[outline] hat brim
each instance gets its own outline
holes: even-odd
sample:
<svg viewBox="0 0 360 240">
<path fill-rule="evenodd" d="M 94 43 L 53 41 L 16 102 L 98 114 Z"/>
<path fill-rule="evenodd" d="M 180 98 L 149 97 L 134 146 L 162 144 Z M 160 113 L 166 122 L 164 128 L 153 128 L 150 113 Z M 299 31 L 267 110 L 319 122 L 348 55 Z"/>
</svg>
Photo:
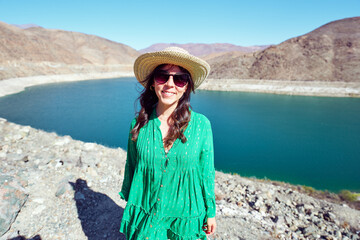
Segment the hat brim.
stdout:
<svg viewBox="0 0 360 240">
<path fill-rule="evenodd" d="M 165 51 L 146 53 L 142 55 L 137 58 L 134 64 L 134 70 L 135 76 L 140 83 L 146 88 L 146 82 L 143 81 L 154 71 L 154 69 L 158 66 L 162 64 L 171 64 L 180 66 L 187 70 L 190 74 L 194 83 L 194 89 L 200 86 L 200 85 L 206 78 L 209 74 L 210 70 L 210 67 L 208 63 L 201 59 L 192 55 L 180 52 L 174 51 Z"/>
</svg>

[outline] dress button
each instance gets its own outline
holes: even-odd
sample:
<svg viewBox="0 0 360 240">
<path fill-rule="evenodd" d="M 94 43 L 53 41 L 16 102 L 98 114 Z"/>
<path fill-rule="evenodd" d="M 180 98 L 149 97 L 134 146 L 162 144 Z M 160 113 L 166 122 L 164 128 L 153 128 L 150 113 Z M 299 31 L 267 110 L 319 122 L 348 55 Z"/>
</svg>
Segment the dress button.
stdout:
<svg viewBox="0 0 360 240">
<path fill-rule="evenodd" d="M 152 227 L 152 225 L 150 224 L 151 229 Z"/>
<path fill-rule="evenodd" d="M 156 215 L 156 213 L 153 214 Z"/>
<path fill-rule="evenodd" d="M 162 183 L 161 186 L 162 187 L 163 187 Z"/>
<path fill-rule="evenodd" d="M 166 172 L 166 170 L 163 171 Z"/>
<path fill-rule="evenodd" d="M 160 201 L 159 197 L 157 200 Z"/>
</svg>

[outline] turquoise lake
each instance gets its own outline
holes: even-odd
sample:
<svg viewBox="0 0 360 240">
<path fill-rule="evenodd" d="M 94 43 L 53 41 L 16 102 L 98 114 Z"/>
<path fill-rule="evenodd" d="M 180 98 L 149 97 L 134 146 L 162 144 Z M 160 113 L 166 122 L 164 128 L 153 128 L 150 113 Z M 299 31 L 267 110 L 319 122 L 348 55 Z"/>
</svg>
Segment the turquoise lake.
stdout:
<svg viewBox="0 0 360 240">
<path fill-rule="evenodd" d="M 242 176 L 270 179 L 311 186 L 317 189 L 337 192 L 342 189 L 360 191 L 360 98 L 350 98 L 310 97 L 252 93 L 209 91 L 198 90 L 192 95 L 191 104 L 194 111 L 202 113 L 210 119 L 213 128 L 215 152 L 215 168 L 220 171 L 238 173 Z M 42 85 L 28 88 L 22 92 L 0 98 L 0 116 L 18 124 L 27 125 L 50 132 L 54 131 L 60 135 L 69 135 L 74 139 L 90 142 L 96 142 L 106 146 L 126 148 L 129 127 L 135 113 L 135 100 L 142 88 L 134 78 L 118 78 Z"/>
</svg>

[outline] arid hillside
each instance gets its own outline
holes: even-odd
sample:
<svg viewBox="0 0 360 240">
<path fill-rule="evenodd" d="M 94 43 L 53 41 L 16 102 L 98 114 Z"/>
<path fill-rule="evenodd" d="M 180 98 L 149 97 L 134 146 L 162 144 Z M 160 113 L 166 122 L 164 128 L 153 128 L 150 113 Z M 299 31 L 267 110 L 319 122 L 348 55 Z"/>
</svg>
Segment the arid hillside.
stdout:
<svg viewBox="0 0 360 240">
<path fill-rule="evenodd" d="M 193 55 L 203 57 L 207 55 L 219 54 L 236 51 L 244 53 L 253 52 L 265 49 L 265 48 L 269 47 L 269 45 L 259 46 L 252 46 L 246 47 L 225 43 L 204 44 L 198 43 L 179 44 L 173 43 L 168 44 L 166 43 L 157 43 L 159 44 L 154 44 L 147 48 L 139 50 L 139 52 L 143 53 L 157 51 L 165 49 L 163 48 L 174 46 L 183 48 Z"/>
<path fill-rule="evenodd" d="M 40 27 L 34 27 L 23 29 L 15 26 L 0 22 L 0 79 L 16 77 L 51 74 L 77 73 L 107 71 L 122 71 L 128 68 L 131 70 L 132 63 L 139 54 L 136 50 L 128 46 L 99 37 L 76 32 L 72 32 L 60 30 L 45 29 Z"/>
<path fill-rule="evenodd" d="M 38 27 L 23 28 L 0 22 L 0 80 L 4 79 L 28 76 L 86 73 L 132 72 L 132 65 L 136 57 L 142 52 L 155 51 L 163 49 L 169 46 L 180 46 L 195 55 L 200 56 L 210 63 L 212 69 L 209 78 L 214 79 L 249 79 L 282 80 L 321 81 L 360 82 L 360 17 L 354 17 L 331 22 L 322 26 L 307 34 L 287 40 L 277 45 L 265 46 L 242 47 L 230 44 L 155 44 L 139 52 L 128 46 L 99 37 L 76 32 L 46 29 Z"/>
<path fill-rule="evenodd" d="M 287 40 L 278 45 L 272 46 L 264 50 L 252 53 L 228 53 L 217 56 L 206 57 L 212 68 L 209 78 L 260 79 L 287 80 L 310 80 L 331 81 L 360 82 L 360 17 L 354 17 L 331 22 L 318 28 L 307 34 Z"/>
</svg>

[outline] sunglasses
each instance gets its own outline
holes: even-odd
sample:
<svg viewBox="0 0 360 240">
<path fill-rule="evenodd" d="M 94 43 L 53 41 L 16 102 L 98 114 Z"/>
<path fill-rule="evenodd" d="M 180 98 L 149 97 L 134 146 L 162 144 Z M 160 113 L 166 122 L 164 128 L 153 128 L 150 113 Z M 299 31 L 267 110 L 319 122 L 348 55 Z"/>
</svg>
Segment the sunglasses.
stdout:
<svg viewBox="0 0 360 240">
<path fill-rule="evenodd" d="M 173 80 L 175 85 L 178 87 L 184 87 L 190 80 L 190 75 L 186 73 L 182 73 L 170 74 L 168 72 L 164 71 L 159 71 L 154 73 L 154 80 L 156 83 L 161 85 L 166 83 L 169 79 L 170 76 L 173 76 Z"/>
</svg>

